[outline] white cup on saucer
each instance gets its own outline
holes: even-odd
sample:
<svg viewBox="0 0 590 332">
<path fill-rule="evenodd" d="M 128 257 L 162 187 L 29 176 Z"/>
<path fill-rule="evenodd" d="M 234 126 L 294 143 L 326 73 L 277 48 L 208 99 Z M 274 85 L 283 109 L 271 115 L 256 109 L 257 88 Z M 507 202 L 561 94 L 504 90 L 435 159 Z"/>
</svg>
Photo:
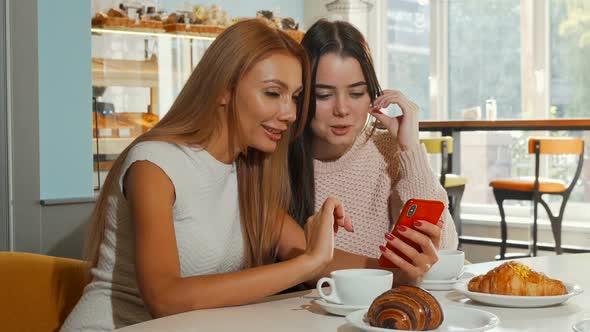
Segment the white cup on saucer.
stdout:
<svg viewBox="0 0 590 332">
<path fill-rule="evenodd" d="M 332 303 L 346 305 L 365 306 L 369 306 L 375 298 L 392 287 L 393 279 L 393 275 L 391 271 L 376 269 L 348 269 L 334 271 L 330 274 L 330 278 L 325 277 L 320 279 L 317 284 L 317 290 L 322 299 Z M 322 287 L 325 283 L 329 284 L 331 290 L 331 294 L 325 294 Z"/>
<path fill-rule="evenodd" d="M 431 268 L 424 277 L 424 280 L 450 280 L 457 279 L 462 272 L 464 267 L 464 252 L 459 250 L 445 249 L 438 251 L 438 261 Z"/>
</svg>

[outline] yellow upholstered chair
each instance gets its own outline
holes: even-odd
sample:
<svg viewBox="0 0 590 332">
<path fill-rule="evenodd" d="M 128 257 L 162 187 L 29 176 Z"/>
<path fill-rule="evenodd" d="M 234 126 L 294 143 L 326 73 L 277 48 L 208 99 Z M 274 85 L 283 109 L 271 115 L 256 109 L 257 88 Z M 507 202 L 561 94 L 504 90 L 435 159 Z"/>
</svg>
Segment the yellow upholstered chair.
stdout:
<svg viewBox="0 0 590 332">
<path fill-rule="evenodd" d="M 528 141 L 528 152 L 535 155 L 535 177 L 500 179 L 495 180 L 490 183 L 499 208 L 501 219 L 501 239 L 500 254 L 496 257 L 499 259 L 512 258 L 524 256 L 537 256 L 537 226 L 538 202 L 544 207 L 548 215 L 555 243 L 555 250 L 557 254 L 562 254 L 561 241 L 561 225 L 567 201 L 580 175 L 582 169 L 584 156 L 584 141 L 580 138 L 556 138 L 552 137 L 538 138 L 531 137 Z M 507 228 L 503 204 L 503 200 L 528 200 L 533 202 L 533 226 L 531 231 L 532 243 L 527 254 L 506 254 Z M 540 158 L 541 154 L 550 155 L 565 154 L 578 155 L 578 162 L 576 171 L 569 185 L 557 180 L 540 178 Z M 561 204 L 558 215 L 554 216 L 551 211 L 547 202 L 543 199 L 543 195 L 558 195 L 562 197 Z"/>
<path fill-rule="evenodd" d="M 448 161 L 453 151 L 453 138 L 449 136 L 442 136 L 444 137 L 428 138 L 421 138 L 420 142 L 424 144 L 428 153 L 431 154 L 441 154 L 441 159 L 440 182 L 447 192 L 449 197 L 449 212 L 453 217 L 458 235 L 461 235 L 462 231 L 460 216 L 460 205 L 467 181 L 466 177 L 451 173 L 448 167 Z"/>
<path fill-rule="evenodd" d="M 58 331 L 62 324 L 81 296 L 87 279 L 87 265 L 84 261 L 28 253 L 6 252 L 0 252 L 0 331 L 37 331 L 41 332 Z"/>
</svg>

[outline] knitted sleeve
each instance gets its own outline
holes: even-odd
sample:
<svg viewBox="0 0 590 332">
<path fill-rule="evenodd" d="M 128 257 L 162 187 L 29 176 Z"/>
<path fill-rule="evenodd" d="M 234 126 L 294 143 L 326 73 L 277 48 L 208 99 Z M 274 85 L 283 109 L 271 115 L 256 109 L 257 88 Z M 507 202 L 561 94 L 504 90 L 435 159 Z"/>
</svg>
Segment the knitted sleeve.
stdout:
<svg viewBox="0 0 590 332">
<path fill-rule="evenodd" d="M 390 204 L 394 218 L 396 221 L 404 203 L 411 198 L 428 199 L 441 201 L 448 207 L 448 197 L 446 191 L 441 185 L 438 177 L 432 170 L 430 166 L 425 147 L 422 143 L 418 148 L 399 152 L 397 157 L 399 162 L 399 169 L 398 176 L 392 184 L 392 191 Z M 441 238 L 440 249 L 456 249 L 458 245 L 458 238 L 454 222 L 448 210 L 445 208 L 442 218 L 444 224 Z"/>
</svg>

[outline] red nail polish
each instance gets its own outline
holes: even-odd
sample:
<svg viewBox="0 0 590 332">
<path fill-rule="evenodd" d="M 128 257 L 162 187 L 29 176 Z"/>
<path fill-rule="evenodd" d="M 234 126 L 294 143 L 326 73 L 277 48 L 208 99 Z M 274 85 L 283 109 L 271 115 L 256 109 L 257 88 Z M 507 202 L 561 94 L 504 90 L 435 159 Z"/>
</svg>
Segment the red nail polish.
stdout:
<svg viewBox="0 0 590 332">
<path fill-rule="evenodd" d="M 382 252 L 386 252 L 387 248 L 385 246 L 381 245 L 380 244 L 379 248 Z"/>
<path fill-rule="evenodd" d="M 389 233 L 385 233 L 385 235 L 384 235 L 386 239 L 391 240 L 395 239 L 394 238 L 394 237 L 393 235 Z"/>
<path fill-rule="evenodd" d="M 400 232 L 404 232 L 406 231 L 406 227 L 401 225 L 399 227 L 398 225 L 398 229 Z"/>
<path fill-rule="evenodd" d="M 414 225 L 418 227 L 422 226 L 422 222 L 420 221 L 416 221 L 418 220 L 414 221 Z"/>
</svg>

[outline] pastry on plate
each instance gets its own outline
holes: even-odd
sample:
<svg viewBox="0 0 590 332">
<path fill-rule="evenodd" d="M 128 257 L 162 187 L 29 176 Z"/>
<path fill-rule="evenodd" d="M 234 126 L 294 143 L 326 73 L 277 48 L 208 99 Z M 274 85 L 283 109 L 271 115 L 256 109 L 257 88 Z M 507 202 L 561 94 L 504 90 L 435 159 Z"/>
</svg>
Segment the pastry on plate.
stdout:
<svg viewBox="0 0 590 332">
<path fill-rule="evenodd" d="M 554 296 L 567 294 L 567 290 L 562 281 L 550 278 L 541 273 L 533 271 L 530 267 L 518 262 L 510 261 L 495 268 L 484 275 L 477 276 L 470 280 L 468 284 L 468 290 L 474 292 L 486 293 L 502 295 L 525 296 Z"/>
<path fill-rule="evenodd" d="M 375 327 L 402 330 L 422 331 L 435 329 L 441 325 L 444 319 L 442 309 L 440 305 L 433 295 L 421 288 L 412 286 L 400 286 L 385 292 L 376 298 L 372 303 L 367 313 L 367 318 L 370 325 Z"/>
</svg>

